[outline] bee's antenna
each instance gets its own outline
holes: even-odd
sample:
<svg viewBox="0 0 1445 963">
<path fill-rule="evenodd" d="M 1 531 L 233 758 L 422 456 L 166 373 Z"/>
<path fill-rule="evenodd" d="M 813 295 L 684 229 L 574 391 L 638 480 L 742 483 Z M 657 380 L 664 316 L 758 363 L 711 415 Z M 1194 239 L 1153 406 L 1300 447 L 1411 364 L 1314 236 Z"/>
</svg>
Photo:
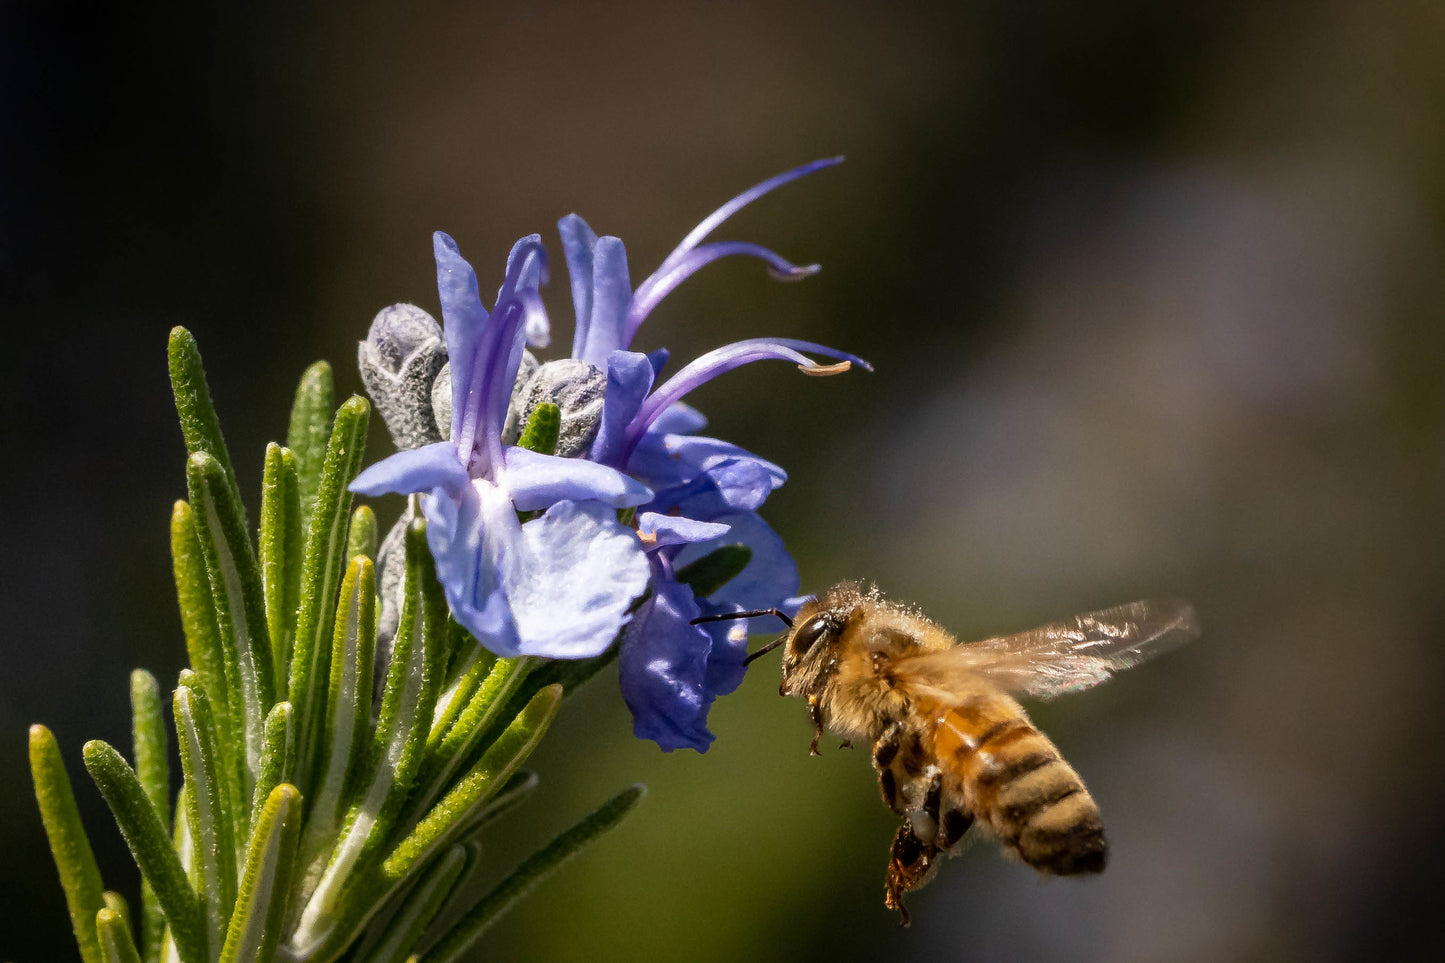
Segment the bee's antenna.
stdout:
<svg viewBox="0 0 1445 963">
<path fill-rule="evenodd" d="M 694 625 L 707 622 L 738 619 L 770 615 L 776 616 L 786 624 L 789 628 L 793 628 L 793 620 L 783 612 L 775 608 L 763 609 L 704 616 L 691 620 L 690 624 Z"/>
<path fill-rule="evenodd" d="M 792 618 L 776 608 L 765 609 L 705 616 L 691 620 L 691 624 L 695 625 L 701 623 L 755 617 L 766 615 L 772 615 L 782 620 L 791 630 L 794 625 Z M 747 655 L 743 661 L 744 666 L 782 644 L 788 637 L 786 633 L 760 649 Z"/>
<path fill-rule="evenodd" d="M 741 663 L 745 666 L 761 656 L 769 652 L 785 642 L 788 636 L 784 634 L 761 648 L 747 655 Z"/>
</svg>

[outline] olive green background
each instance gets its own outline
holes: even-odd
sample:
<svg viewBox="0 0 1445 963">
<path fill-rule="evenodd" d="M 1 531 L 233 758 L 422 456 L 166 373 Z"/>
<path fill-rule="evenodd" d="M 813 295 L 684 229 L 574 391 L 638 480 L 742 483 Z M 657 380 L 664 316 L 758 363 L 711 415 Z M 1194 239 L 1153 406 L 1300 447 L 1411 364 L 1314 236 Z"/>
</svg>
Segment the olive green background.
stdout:
<svg viewBox="0 0 1445 963">
<path fill-rule="evenodd" d="M 849 162 L 786 188 L 733 219 L 718 236 L 756 241 L 824 271 L 801 284 L 774 284 L 754 262 L 717 263 L 664 302 L 638 340 L 686 359 L 726 341 L 769 334 L 823 341 L 872 359 L 878 372 L 814 381 L 778 364 L 752 366 L 695 394 L 717 433 L 785 464 L 792 477 L 764 512 L 793 548 L 808 587 L 867 577 L 969 638 L 1025 628 L 1074 612 L 1167 592 L 1195 600 L 1206 632 L 1196 645 L 1034 714 L 1090 783 L 1110 827 L 1111 867 L 1097 880 L 1048 882 L 976 845 L 913 900 L 914 928 L 901 932 L 880 901 L 890 827 L 863 752 L 808 757 L 804 707 L 777 697 L 772 661 L 712 711 L 713 750 L 666 755 L 632 737 L 613 674 L 567 705 L 535 763 L 544 780 L 534 806 L 504 825 L 492 849 L 498 872 L 627 783 L 649 784 L 642 808 L 494 929 L 492 960 L 1310 960 L 1410 958 L 1432 932 L 1444 786 L 1438 710 L 1445 643 L 1445 9 L 1436 3 L 1055 2 L 918 6 L 849 3 L 269 5 L 6 5 L 0 28 L 0 212 L 4 304 L 0 606 L 0 823 L 0 959 L 72 959 L 68 924 L 24 769 L 25 727 L 42 720 L 59 735 L 108 882 L 135 897 L 136 874 L 78 759 L 88 737 L 128 744 L 127 671 L 140 664 L 171 680 L 184 657 L 168 570 L 167 513 L 185 484 L 163 361 L 167 329 L 185 323 L 198 337 L 241 479 L 255 492 L 264 442 L 282 436 L 294 378 L 315 357 L 333 361 L 343 391 L 358 390 L 354 345 L 379 307 L 406 299 L 436 310 L 429 232 L 452 232 L 491 291 L 515 237 L 540 230 L 556 256 L 547 298 L 561 346 L 571 343 L 571 309 L 553 224 L 571 210 L 625 241 L 638 282 L 706 212 L 751 183 L 807 160 L 844 152 Z"/>
</svg>

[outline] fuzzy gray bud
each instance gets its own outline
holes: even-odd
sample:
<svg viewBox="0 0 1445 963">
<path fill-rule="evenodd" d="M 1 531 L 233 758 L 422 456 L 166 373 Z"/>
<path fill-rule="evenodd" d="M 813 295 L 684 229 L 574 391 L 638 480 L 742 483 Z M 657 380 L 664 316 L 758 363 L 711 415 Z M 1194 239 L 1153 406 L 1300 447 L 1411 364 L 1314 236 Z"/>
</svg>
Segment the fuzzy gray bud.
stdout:
<svg viewBox="0 0 1445 963">
<path fill-rule="evenodd" d="M 442 439 L 451 440 L 451 412 L 452 404 L 450 363 L 441 368 L 432 384 L 431 393 L 431 404 L 435 425 Z M 530 352 L 523 350 L 516 378 L 511 392 L 513 400 L 538 370 L 539 362 Z M 503 434 L 504 443 L 516 442 L 515 434 L 509 442 Z"/>
<path fill-rule="evenodd" d="M 513 393 L 502 435 L 502 444 L 515 444 L 536 405 L 545 402 L 556 404 L 562 412 L 556 454 L 565 457 L 584 455 L 593 442 L 600 424 L 607 381 L 605 373 L 595 366 L 582 360 L 568 358 L 548 362 L 540 366 L 524 387 Z"/>
<path fill-rule="evenodd" d="M 413 449 L 442 440 L 432 419 L 431 402 L 433 382 L 447 360 L 446 344 L 440 326 L 426 311 L 412 304 L 397 304 L 381 310 L 372 322 L 367 339 L 358 345 L 358 362 L 363 382 L 399 450 Z"/>
</svg>

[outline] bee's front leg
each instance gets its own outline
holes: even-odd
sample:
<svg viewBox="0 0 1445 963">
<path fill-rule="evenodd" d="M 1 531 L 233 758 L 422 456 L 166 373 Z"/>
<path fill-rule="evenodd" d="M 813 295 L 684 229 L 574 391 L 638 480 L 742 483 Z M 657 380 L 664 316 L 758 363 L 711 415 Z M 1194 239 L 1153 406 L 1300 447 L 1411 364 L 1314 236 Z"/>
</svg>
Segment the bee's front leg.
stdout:
<svg viewBox="0 0 1445 963">
<path fill-rule="evenodd" d="M 807 696 L 807 703 L 810 716 L 814 729 L 814 734 L 810 746 L 810 755 L 817 756 L 821 754 L 818 749 L 819 742 L 824 733 L 824 726 L 819 696 L 815 694 Z"/>
</svg>

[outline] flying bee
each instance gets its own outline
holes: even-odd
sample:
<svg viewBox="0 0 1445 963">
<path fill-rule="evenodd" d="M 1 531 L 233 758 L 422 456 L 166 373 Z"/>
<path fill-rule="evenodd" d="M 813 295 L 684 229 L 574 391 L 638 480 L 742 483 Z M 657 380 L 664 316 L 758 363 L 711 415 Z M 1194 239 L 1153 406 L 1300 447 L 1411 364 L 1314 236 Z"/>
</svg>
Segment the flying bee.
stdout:
<svg viewBox="0 0 1445 963">
<path fill-rule="evenodd" d="M 1014 696 L 1046 699 L 1095 686 L 1117 673 L 1195 638 L 1200 630 L 1191 606 L 1175 600 L 1137 602 L 1084 615 L 1019 634 L 964 644 L 923 615 L 852 583 L 842 583 L 803 603 L 793 620 L 775 609 L 721 617 L 775 614 L 789 624 L 785 635 L 748 656 L 747 662 L 782 644 L 784 648 L 780 694 L 804 697 L 814 729 L 810 752 L 816 756 L 825 727 L 845 741 L 870 743 L 883 802 L 903 819 L 894 837 L 885 878 L 885 905 L 910 922 L 902 896 L 930 882 L 944 853 L 956 853 L 970 827 L 979 826 L 1020 859 L 1042 873 L 1063 876 L 1103 871 L 1107 850 L 1099 809 L 1076 772 L 1032 723 Z"/>
</svg>

